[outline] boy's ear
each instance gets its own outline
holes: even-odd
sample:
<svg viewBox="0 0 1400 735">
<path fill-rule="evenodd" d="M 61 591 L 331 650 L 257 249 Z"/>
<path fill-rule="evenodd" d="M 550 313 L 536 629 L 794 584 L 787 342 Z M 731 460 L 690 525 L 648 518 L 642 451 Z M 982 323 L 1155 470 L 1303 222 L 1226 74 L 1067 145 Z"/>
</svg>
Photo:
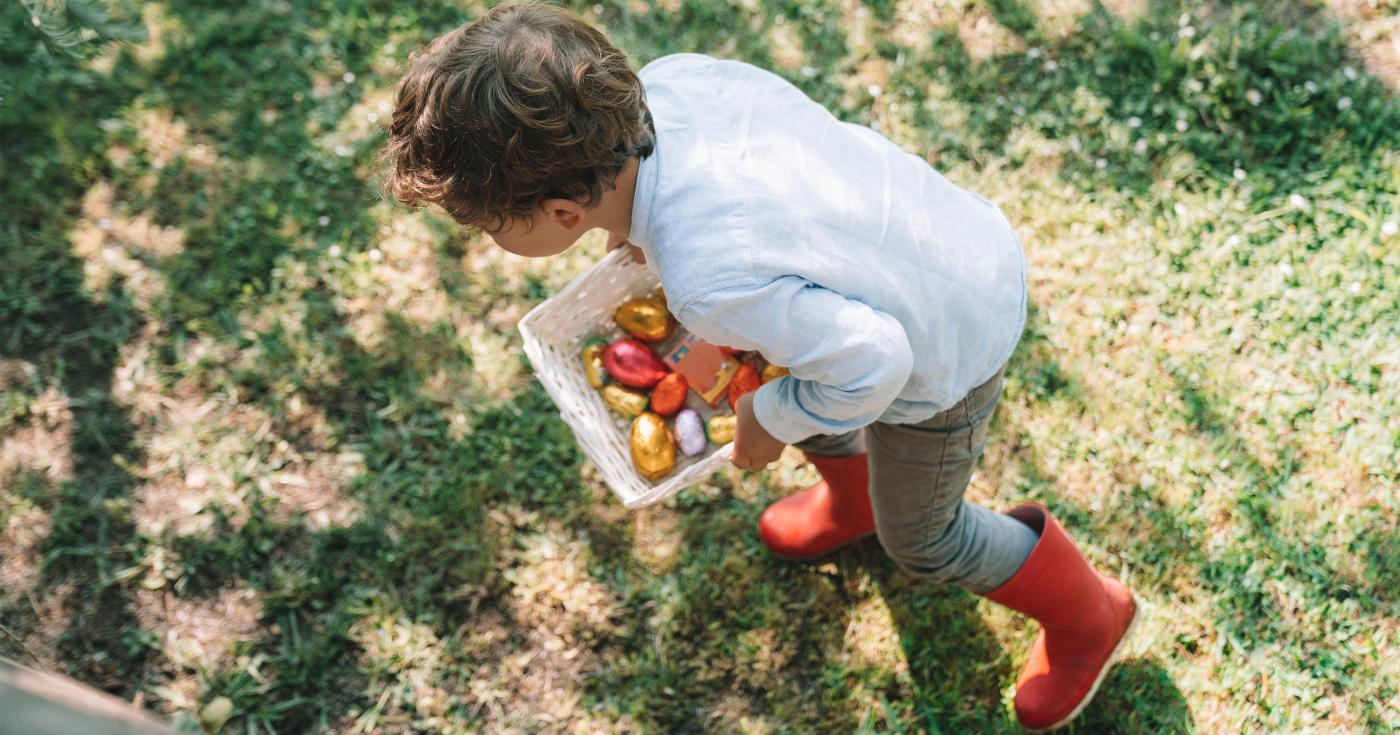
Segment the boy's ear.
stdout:
<svg viewBox="0 0 1400 735">
<path fill-rule="evenodd" d="M 545 200 L 543 206 L 549 218 L 564 229 L 572 230 L 582 226 L 585 212 L 582 206 L 572 200 L 562 198 Z"/>
</svg>

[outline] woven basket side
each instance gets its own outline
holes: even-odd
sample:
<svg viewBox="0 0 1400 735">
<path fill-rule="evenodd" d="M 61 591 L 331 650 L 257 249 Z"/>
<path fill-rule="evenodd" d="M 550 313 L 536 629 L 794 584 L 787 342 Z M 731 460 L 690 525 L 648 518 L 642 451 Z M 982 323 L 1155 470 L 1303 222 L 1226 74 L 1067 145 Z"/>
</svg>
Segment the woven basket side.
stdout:
<svg viewBox="0 0 1400 735">
<path fill-rule="evenodd" d="M 598 468 L 604 480 L 628 509 L 659 501 L 688 486 L 704 480 L 731 455 L 728 445 L 696 458 L 679 457 L 676 471 L 656 484 L 638 475 L 631 461 L 629 442 L 630 421 L 607 408 L 598 392 L 588 386 L 580 358 L 584 341 L 597 336 L 609 341 L 624 336 L 613 320 L 613 311 L 624 300 L 653 293 L 659 285 L 655 273 L 633 259 L 628 248 L 613 251 L 527 315 L 519 323 L 526 353 L 540 380 L 578 441 L 580 449 Z M 711 411 L 702 406 L 702 417 Z"/>
</svg>

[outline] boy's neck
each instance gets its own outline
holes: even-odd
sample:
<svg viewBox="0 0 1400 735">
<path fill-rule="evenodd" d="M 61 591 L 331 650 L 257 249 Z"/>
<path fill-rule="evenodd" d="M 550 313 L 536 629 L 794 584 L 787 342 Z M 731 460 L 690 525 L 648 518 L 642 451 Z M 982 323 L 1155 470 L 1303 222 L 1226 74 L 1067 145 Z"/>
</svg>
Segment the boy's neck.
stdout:
<svg viewBox="0 0 1400 735">
<path fill-rule="evenodd" d="M 596 226 L 605 229 L 610 233 L 624 238 L 629 237 L 632 220 L 633 204 L 637 182 L 640 159 L 634 156 L 629 158 L 615 180 L 615 188 L 604 193 L 599 204 L 595 209 L 596 217 Z"/>
</svg>

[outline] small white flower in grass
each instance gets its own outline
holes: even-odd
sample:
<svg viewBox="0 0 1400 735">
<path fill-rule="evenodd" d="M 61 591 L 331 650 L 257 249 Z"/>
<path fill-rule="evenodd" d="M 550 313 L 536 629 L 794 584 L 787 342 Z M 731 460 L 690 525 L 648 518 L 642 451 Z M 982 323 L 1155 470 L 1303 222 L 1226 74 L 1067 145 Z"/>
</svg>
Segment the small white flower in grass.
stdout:
<svg viewBox="0 0 1400 735">
<path fill-rule="evenodd" d="M 1358 294 L 1362 291 L 1362 286 L 1360 282 L 1353 281 L 1350 285 L 1348 289 L 1351 294 Z"/>
<path fill-rule="evenodd" d="M 1342 70 L 1344 76 L 1349 80 L 1355 81 L 1358 77 L 1358 73 L 1356 69 L 1350 66 L 1345 66 Z"/>
<path fill-rule="evenodd" d="M 1188 39 L 1193 38 L 1196 33 L 1196 29 L 1192 26 L 1187 25 L 1181 28 L 1179 33 L 1182 38 Z"/>
<path fill-rule="evenodd" d="M 882 91 L 881 85 L 876 84 L 872 84 L 868 86 L 867 91 L 872 97 L 879 97 Z"/>
<path fill-rule="evenodd" d="M 328 248 L 328 253 L 331 257 L 335 258 L 339 257 L 342 253 L 342 248 L 338 245 L 333 245 Z"/>
<path fill-rule="evenodd" d="M 1248 89 L 1245 96 L 1248 103 L 1254 106 L 1258 106 L 1262 100 L 1262 95 L 1257 89 Z"/>
<path fill-rule="evenodd" d="M 1030 47 L 1026 52 L 1026 56 L 1031 59 L 1039 59 L 1042 53 L 1038 47 Z"/>
<path fill-rule="evenodd" d="M 1143 122 L 1141 118 L 1137 116 L 1131 116 L 1127 121 L 1127 125 L 1131 128 L 1135 129 L 1140 128 Z"/>
<path fill-rule="evenodd" d="M 1095 161 L 1095 168 L 1101 170 L 1106 169 L 1108 164 L 1107 160 L 1104 158 L 1097 158 Z"/>
<path fill-rule="evenodd" d="M 1352 98 L 1345 96 L 1337 100 L 1337 108 L 1341 111 L 1345 111 L 1351 108 L 1353 103 Z"/>
<path fill-rule="evenodd" d="M 1388 237 L 1396 235 L 1400 230 L 1400 223 L 1394 220 L 1390 220 L 1383 223 L 1380 229 L 1383 236 Z"/>
<path fill-rule="evenodd" d="M 347 71 L 343 74 L 342 78 L 344 82 L 348 84 L 354 82 L 357 76 L 352 72 Z"/>
<path fill-rule="evenodd" d="M 1245 181 L 1247 174 L 1245 170 L 1241 168 L 1234 168 L 1233 175 L 1234 179 L 1241 182 Z"/>
<path fill-rule="evenodd" d="M 112 229 L 113 223 L 111 219 L 105 217 L 98 220 L 97 225 L 101 230 L 107 231 Z"/>
<path fill-rule="evenodd" d="M 1134 153 L 1140 156 L 1146 154 L 1148 150 L 1148 143 L 1146 139 L 1139 139 L 1134 146 Z"/>
<path fill-rule="evenodd" d="M 1059 66 L 1057 62 L 1053 59 L 1048 59 L 1044 62 L 1043 67 L 1044 71 L 1049 72 L 1053 72 L 1057 70 Z"/>
<path fill-rule="evenodd" d="M 347 157 L 352 153 L 352 149 L 348 146 L 341 144 L 334 147 L 335 154 L 342 157 Z"/>
<path fill-rule="evenodd" d="M 1189 124 L 1183 119 L 1178 119 L 1175 124 L 1176 131 L 1184 133 L 1189 129 Z"/>
<path fill-rule="evenodd" d="M 1192 79 L 1187 82 L 1187 90 L 1193 93 L 1198 93 L 1204 90 L 1204 83 L 1198 79 Z"/>
<path fill-rule="evenodd" d="M 1232 249 L 1236 247 L 1240 244 L 1241 240 L 1240 235 L 1231 235 L 1226 241 L 1226 246 Z"/>
<path fill-rule="evenodd" d="M 1299 194 L 1295 193 L 1289 196 L 1288 200 L 1289 204 L 1298 209 L 1306 209 L 1309 204 L 1308 200 Z"/>
<path fill-rule="evenodd" d="M 366 121 L 372 124 L 378 121 L 378 114 L 374 112 L 368 112 L 366 115 Z"/>
<path fill-rule="evenodd" d="M 1280 263 L 1279 270 L 1285 278 L 1291 278 L 1294 274 L 1294 268 L 1288 263 Z"/>
<path fill-rule="evenodd" d="M 809 78 L 816 76 L 817 71 L 815 68 L 809 65 L 803 65 L 799 70 L 802 76 Z"/>
<path fill-rule="evenodd" d="M 604 12 L 605 8 L 602 4 L 595 4 L 592 8 L 594 14 L 600 15 Z"/>
<path fill-rule="evenodd" d="M 1318 88 L 1315 82 L 1309 80 L 1304 83 L 1304 89 L 1309 93 L 1317 93 Z"/>
<path fill-rule="evenodd" d="M 1178 26 L 1184 27 L 1188 25 L 1191 21 L 1191 17 L 1189 13 L 1184 13 L 1179 16 L 1178 21 Z"/>
<path fill-rule="evenodd" d="M 320 226 L 324 227 L 329 225 L 331 220 L 329 216 L 323 215 L 319 217 L 317 221 Z"/>
<path fill-rule="evenodd" d="M 378 262 L 383 259 L 383 255 L 381 251 L 377 247 L 371 249 L 368 254 L 368 256 L 371 261 Z"/>
</svg>

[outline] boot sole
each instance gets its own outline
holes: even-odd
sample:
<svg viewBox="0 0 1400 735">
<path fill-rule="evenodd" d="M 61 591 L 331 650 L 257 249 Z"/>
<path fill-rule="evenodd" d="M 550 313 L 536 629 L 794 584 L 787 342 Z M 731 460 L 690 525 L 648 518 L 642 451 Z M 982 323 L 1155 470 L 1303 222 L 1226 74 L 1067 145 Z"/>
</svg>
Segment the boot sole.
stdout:
<svg viewBox="0 0 1400 735">
<path fill-rule="evenodd" d="M 797 562 L 810 562 L 820 560 L 832 554 L 841 549 L 875 535 L 876 532 L 874 530 L 848 540 L 837 546 L 812 555 L 802 556 L 792 556 L 783 554 L 776 552 L 764 545 L 769 554 L 779 559 Z"/>
<path fill-rule="evenodd" d="M 1081 714 L 1094 698 L 1100 685 L 1122 652 L 1124 646 L 1130 637 L 1137 623 L 1141 613 L 1141 607 L 1134 597 L 1134 605 L 1133 614 L 1124 630 L 1123 634 L 1098 674 L 1089 691 L 1076 707 L 1066 716 L 1057 722 L 1047 727 L 1039 729 L 1026 728 L 1029 733 L 1044 733 L 1059 729 L 1067 725 Z"/>
</svg>

